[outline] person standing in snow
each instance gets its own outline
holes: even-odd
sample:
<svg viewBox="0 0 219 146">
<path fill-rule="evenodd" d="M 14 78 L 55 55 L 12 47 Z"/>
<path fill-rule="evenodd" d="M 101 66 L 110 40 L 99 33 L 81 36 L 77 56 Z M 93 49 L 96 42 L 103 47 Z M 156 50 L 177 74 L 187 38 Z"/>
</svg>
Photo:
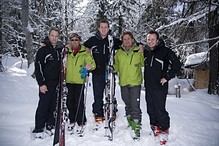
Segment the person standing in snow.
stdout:
<svg viewBox="0 0 219 146">
<path fill-rule="evenodd" d="M 68 126 L 68 131 L 72 131 L 74 127 L 76 122 L 77 122 L 78 126 L 83 127 L 86 123 L 87 119 L 86 118 L 85 112 L 84 95 L 84 90 L 85 86 L 86 78 L 88 71 L 94 70 L 96 66 L 95 62 L 91 54 L 92 53 L 87 52 L 85 46 L 84 46 L 80 44 L 81 38 L 77 33 L 72 33 L 69 38 L 70 40 L 68 51 L 66 66 L 66 84 L 68 89 L 67 102 L 67 107 L 69 111 L 69 117 L 70 123 Z"/>
<path fill-rule="evenodd" d="M 129 125 L 132 129 L 134 131 L 135 135 L 134 139 L 139 139 L 140 137 L 141 121 L 141 112 L 142 114 L 140 107 L 140 97 L 141 85 L 143 80 L 142 73 L 142 68 L 144 65 L 144 60 L 143 53 L 139 52 L 139 48 L 138 47 L 134 42 L 134 38 L 132 33 L 130 32 L 124 32 L 122 35 L 122 39 L 123 43 L 120 48 L 116 53 L 115 56 L 114 72 L 118 73 L 119 79 L 119 84 L 121 88 L 121 96 L 125 104 L 125 109 L 127 120 Z"/>
<path fill-rule="evenodd" d="M 158 32 L 152 30 L 148 32 L 146 40 L 147 42 L 146 48 L 144 51 L 144 80 L 146 92 L 145 96 L 147 107 L 147 112 L 149 115 L 149 117 L 151 128 L 155 136 L 157 136 L 161 134 L 165 135 L 167 138 L 167 136 L 169 132 L 170 122 L 170 118 L 168 113 L 165 108 L 166 104 L 166 100 L 168 91 L 168 81 L 172 78 L 174 78 L 177 73 L 179 73 L 181 66 L 181 64 L 178 58 L 172 50 L 166 47 L 164 42 L 163 40 L 159 38 L 159 36 Z"/>
<path fill-rule="evenodd" d="M 103 110 L 103 95 L 105 87 L 105 83 L 106 77 L 105 72 L 109 57 L 109 46 L 108 35 L 110 35 L 109 28 L 109 22 L 106 20 L 101 20 L 98 26 L 98 30 L 96 34 L 88 39 L 84 44 L 92 53 L 93 56 L 96 64 L 96 69 L 92 71 L 92 79 L 93 89 L 94 99 L 94 103 L 92 104 L 94 117 L 96 122 L 101 123 L 102 123 L 104 119 L 102 118 L 104 117 Z M 122 43 L 119 39 L 113 37 L 113 48 L 117 50 Z"/>
<path fill-rule="evenodd" d="M 62 49 L 64 45 L 59 41 L 58 42 L 60 33 L 59 29 L 55 28 L 51 28 L 48 37 L 44 42 L 45 45 L 40 48 L 37 52 L 35 62 L 35 73 L 37 82 L 39 86 L 39 99 L 38 106 L 36 110 L 35 119 L 35 129 L 31 132 L 36 133 L 41 133 L 43 132 L 45 127 L 46 127 L 46 131 L 52 132 L 50 131 L 54 128 L 55 122 L 54 113 L 56 105 L 56 101 L 57 97 L 56 88 L 59 82 L 60 69 L 61 61 L 61 55 Z"/>
</svg>

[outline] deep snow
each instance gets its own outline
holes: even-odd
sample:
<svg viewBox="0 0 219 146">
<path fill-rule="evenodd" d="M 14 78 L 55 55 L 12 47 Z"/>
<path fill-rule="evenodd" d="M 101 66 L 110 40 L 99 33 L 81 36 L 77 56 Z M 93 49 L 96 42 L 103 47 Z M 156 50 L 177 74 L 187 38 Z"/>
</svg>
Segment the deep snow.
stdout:
<svg viewBox="0 0 219 146">
<path fill-rule="evenodd" d="M 30 127 L 34 127 L 34 118 L 35 112 L 38 102 L 38 86 L 35 80 L 31 76 L 33 70 L 33 66 L 27 69 L 25 60 L 23 67 L 25 69 L 20 69 L 20 59 L 9 57 L 4 57 L 3 64 L 5 68 L 5 72 L 0 73 L 0 81 L 1 83 L 0 90 L 0 146 L 51 146 L 53 142 L 53 136 L 42 140 L 37 139 L 36 141 L 31 140 L 30 131 Z M 168 95 L 167 102 L 167 110 L 170 114 L 171 122 L 170 132 L 168 146 L 219 146 L 219 95 L 211 95 L 207 94 L 207 89 L 203 89 L 187 93 L 182 92 L 182 97 L 177 99 L 175 95 Z M 84 137 L 80 138 L 75 135 L 70 135 L 66 131 L 66 146 L 110 146 L 108 145 L 122 146 L 142 145 L 153 146 L 159 145 L 155 140 L 153 136 L 149 135 L 150 131 L 148 116 L 146 110 L 146 105 L 144 97 L 144 90 L 141 95 L 142 121 L 141 140 L 137 142 L 133 141 L 127 128 L 127 123 L 124 114 L 124 104 L 121 99 L 119 86 L 117 84 L 116 95 L 118 102 L 118 117 L 116 121 L 116 128 L 114 134 L 114 140 L 110 141 L 104 136 L 105 132 L 103 128 L 95 132 L 92 130 L 93 126 L 93 118 L 91 110 L 91 106 L 93 101 L 92 90 L 92 84 L 88 88 L 88 93 L 86 107 L 86 112 L 88 120 Z M 90 76 L 89 82 L 91 82 L 91 78 Z"/>
</svg>

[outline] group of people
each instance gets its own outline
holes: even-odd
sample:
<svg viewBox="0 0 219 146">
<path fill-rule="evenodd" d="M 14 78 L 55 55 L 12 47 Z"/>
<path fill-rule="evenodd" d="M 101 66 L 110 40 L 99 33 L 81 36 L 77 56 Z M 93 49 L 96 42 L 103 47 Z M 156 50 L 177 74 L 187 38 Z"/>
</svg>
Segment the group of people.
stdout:
<svg viewBox="0 0 219 146">
<path fill-rule="evenodd" d="M 146 38 L 147 44 L 143 48 L 143 45 L 136 42 L 132 33 L 128 31 L 122 33 L 121 40 L 117 38 L 113 37 L 113 48 L 115 52 L 113 69 L 115 74 L 117 74 L 119 78 L 119 84 L 121 88 L 121 97 L 125 104 L 125 112 L 128 124 L 139 138 L 140 136 L 142 114 L 140 106 L 141 92 L 141 86 L 144 80 L 146 102 L 151 128 L 155 136 L 162 134 L 168 135 L 170 124 L 170 118 L 166 109 L 166 100 L 168 88 L 168 81 L 178 73 L 181 67 L 179 59 L 172 50 L 165 46 L 165 44 L 163 40 L 159 38 L 158 32 L 154 31 L 149 31 Z M 84 126 L 87 121 L 85 111 L 84 96 L 84 92 L 86 77 L 81 75 L 81 70 L 89 72 L 92 72 L 92 78 L 94 102 L 92 105 L 92 113 L 93 111 L 95 121 L 100 123 L 104 121 L 103 102 L 104 92 L 106 80 L 106 69 L 109 58 L 109 43 L 108 36 L 110 35 L 109 22 L 105 20 L 99 22 L 97 33 L 82 44 L 80 43 L 81 37 L 76 33 L 71 34 L 69 38 L 68 51 L 66 65 L 66 80 L 68 91 L 67 102 L 67 106 L 69 113 L 69 124 L 68 129 L 72 130 L 76 123 L 80 126 Z M 61 50 L 65 47 L 62 45 L 58 45 L 58 41 L 60 33 L 58 29 L 52 28 L 49 32 L 48 36 L 49 40 L 44 46 L 39 49 L 36 56 L 35 67 L 36 80 L 39 86 L 39 101 L 35 117 L 35 128 L 32 133 L 38 133 L 43 132 L 45 128 L 50 131 L 54 128 L 55 122 L 53 114 L 55 110 L 56 102 L 56 87 L 59 81 L 60 67 L 62 59 L 61 56 Z M 141 71 L 144 66 L 144 72 Z"/>
</svg>

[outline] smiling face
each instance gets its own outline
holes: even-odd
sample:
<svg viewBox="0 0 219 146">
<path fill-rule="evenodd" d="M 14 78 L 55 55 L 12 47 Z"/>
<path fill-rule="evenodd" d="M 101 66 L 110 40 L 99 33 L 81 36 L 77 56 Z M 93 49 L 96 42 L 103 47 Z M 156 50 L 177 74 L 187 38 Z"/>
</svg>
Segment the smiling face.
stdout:
<svg viewBox="0 0 219 146">
<path fill-rule="evenodd" d="M 74 48 L 76 48 L 80 46 L 80 41 L 78 37 L 73 37 L 69 40 L 71 41 L 70 44 L 71 42 L 71 47 Z"/>
<path fill-rule="evenodd" d="M 130 50 L 133 46 L 134 39 L 129 35 L 127 34 L 125 34 L 122 39 L 123 43 L 124 46 L 126 50 Z"/>
<path fill-rule="evenodd" d="M 147 44 L 150 48 L 152 51 L 153 49 L 158 43 L 158 39 L 156 34 L 148 34 L 147 37 Z"/>
<path fill-rule="evenodd" d="M 100 24 L 98 28 L 98 29 L 100 33 L 100 34 L 103 38 L 106 37 L 109 31 L 109 28 L 108 23 L 103 23 L 105 22 L 101 23 Z"/>
</svg>

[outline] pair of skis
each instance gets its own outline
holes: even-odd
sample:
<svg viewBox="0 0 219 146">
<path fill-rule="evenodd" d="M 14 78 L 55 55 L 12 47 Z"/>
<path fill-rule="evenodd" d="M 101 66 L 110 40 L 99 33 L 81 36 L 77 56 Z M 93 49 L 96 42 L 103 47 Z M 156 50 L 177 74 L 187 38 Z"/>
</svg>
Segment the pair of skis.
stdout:
<svg viewBox="0 0 219 146">
<path fill-rule="evenodd" d="M 117 111 L 117 104 L 114 94 L 115 96 L 115 75 L 113 71 L 114 57 L 115 51 L 113 48 L 113 37 L 110 35 L 108 35 L 109 49 L 109 55 L 108 64 L 106 70 L 106 75 L 105 92 L 105 101 L 104 105 L 105 119 L 105 136 L 109 138 L 110 141 L 114 140 L 113 139 L 113 131 L 115 128 L 115 120 L 116 116 L 115 114 Z"/>
<path fill-rule="evenodd" d="M 67 106 L 66 106 L 68 90 L 66 85 L 65 76 L 66 75 L 65 68 L 65 62 L 67 58 L 67 54 L 65 48 L 63 48 L 61 55 L 61 70 L 60 75 L 59 84 L 57 88 L 57 103 L 55 117 L 55 131 L 54 135 L 53 146 L 65 146 L 65 126 L 67 119 Z"/>
</svg>

